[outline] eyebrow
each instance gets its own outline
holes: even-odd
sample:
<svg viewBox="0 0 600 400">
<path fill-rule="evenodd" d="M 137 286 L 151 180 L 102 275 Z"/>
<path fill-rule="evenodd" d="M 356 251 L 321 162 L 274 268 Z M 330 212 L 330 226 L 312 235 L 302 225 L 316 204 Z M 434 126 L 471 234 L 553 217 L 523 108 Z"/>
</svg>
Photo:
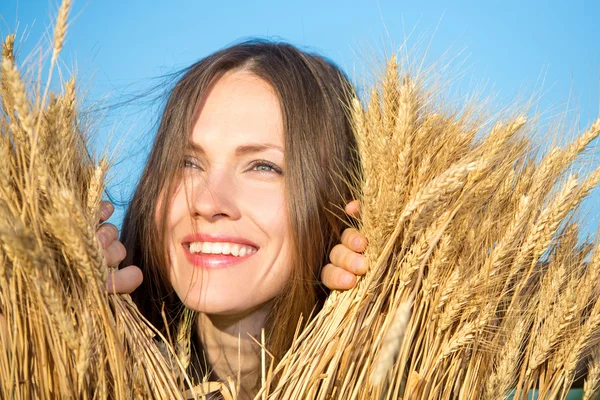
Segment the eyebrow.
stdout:
<svg viewBox="0 0 600 400">
<path fill-rule="evenodd" d="M 255 153 L 271 149 L 277 150 L 283 153 L 283 148 L 279 145 L 267 143 L 252 143 L 250 144 L 242 145 L 237 147 L 235 152 L 237 157 L 238 156 Z M 196 152 L 205 153 L 202 147 L 196 143 L 190 142 L 187 148 Z"/>
<path fill-rule="evenodd" d="M 264 143 L 266 144 L 250 144 L 239 146 L 236 150 L 236 155 L 242 155 L 260 152 L 266 150 L 273 149 L 278 151 L 283 152 L 283 148 L 279 145 Z"/>
</svg>

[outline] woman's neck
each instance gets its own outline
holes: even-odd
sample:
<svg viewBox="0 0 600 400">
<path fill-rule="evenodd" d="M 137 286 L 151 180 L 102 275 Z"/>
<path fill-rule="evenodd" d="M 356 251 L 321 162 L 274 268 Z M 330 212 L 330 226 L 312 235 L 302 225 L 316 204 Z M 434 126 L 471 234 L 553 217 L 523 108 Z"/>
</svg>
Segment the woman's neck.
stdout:
<svg viewBox="0 0 600 400">
<path fill-rule="evenodd" d="M 240 390 L 239 399 L 252 398 L 260 388 L 260 356 L 261 348 L 252 337 L 256 338 L 260 342 L 261 329 L 265 326 L 265 322 L 270 308 L 270 303 L 242 314 L 230 315 L 208 315 L 200 312 L 197 322 L 198 338 L 205 352 L 205 356 L 212 371 L 212 379 L 224 380 L 230 375 L 236 382 L 240 376 L 239 384 Z"/>
</svg>

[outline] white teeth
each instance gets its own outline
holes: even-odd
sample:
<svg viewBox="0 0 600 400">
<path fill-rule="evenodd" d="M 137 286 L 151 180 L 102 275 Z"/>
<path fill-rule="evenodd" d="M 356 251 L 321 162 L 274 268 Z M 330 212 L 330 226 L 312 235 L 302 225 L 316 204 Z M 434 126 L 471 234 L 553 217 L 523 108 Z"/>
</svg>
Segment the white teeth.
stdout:
<svg viewBox="0 0 600 400">
<path fill-rule="evenodd" d="M 211 253 L 214 254 L 221 254 L 222 248 L 222 247 L 221 243 L 214 243 L 212 244 Z"/>
<path fill-rule="evenodd" d="M 196 253 L 201 252 L 202 248 L 202 244 L 198 242 L 193 242 L 195 243 L 190 243 L 190 252 L 192 253 Z"/>
<path fill-rule="evenodd" d="M 221 250 L 222 254 L 227 255 L 231 253 L 231 244 L 227 243 L 223 243 L 222 248 Z"/>
<path fill-rule="evenodd" d="M 225 242 L 221 243 L 215 242 L 193 242 L 189 244 L 189 251 L 193 254 L 201 253 L 206 254 L 222 254 L 227 255 L 231 254 L 232 256 L 241 257 L 254 253 L 258 250 L 253 247 L 236 243 L 231 243 Z"/>
</svg>

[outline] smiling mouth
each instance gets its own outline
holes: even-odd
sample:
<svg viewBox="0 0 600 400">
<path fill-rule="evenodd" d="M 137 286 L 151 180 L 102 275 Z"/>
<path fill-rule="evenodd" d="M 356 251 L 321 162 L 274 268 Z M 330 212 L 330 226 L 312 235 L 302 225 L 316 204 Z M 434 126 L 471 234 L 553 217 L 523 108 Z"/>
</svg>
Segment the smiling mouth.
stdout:
<svg viewBox="0 0 600 400">
<path fill-rule="evenodd" d="M 226 242 L 193 242 L 185 244 L 185 246 L 192 255 L 227 255 L 235 257 L 243 257 L 255 253 L 258 249 L 252 246 L 238 243 Z"/>
</svg>

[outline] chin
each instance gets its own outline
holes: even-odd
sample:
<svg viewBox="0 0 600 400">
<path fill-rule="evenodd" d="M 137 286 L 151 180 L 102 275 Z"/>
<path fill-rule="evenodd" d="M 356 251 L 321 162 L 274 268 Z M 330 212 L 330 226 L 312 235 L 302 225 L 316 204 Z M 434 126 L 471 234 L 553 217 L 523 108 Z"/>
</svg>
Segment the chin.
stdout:
<svg viewBox="0 0 600 400">
<path fill-rule="evenodd" d="M 244 312 L 246 307 L 241 307 L 237 304 L 220 301 L 209 301 L 211 300 L 203 301 L 187 301 L 187 300 L 183 302 L 186 307 L 195 311 L 211 315 L 232 315 L 242 313 Z"/>
<path fill-rule="evenodd" d="M 188 290 L 181 285 L 179 288 L 175 287 L 178 296 L 186 307 L 195 311 L 207 314 L 222 315 L 231 315 L 244 313 L 269 300 L 256 295 L 252 296 L 253 291 L 243 291 L 230 285 L 213 283 L 209 285 L 206 284 L 208 279 L 204 279 L 204 286 L 199 282 Z"/>
</svg>

